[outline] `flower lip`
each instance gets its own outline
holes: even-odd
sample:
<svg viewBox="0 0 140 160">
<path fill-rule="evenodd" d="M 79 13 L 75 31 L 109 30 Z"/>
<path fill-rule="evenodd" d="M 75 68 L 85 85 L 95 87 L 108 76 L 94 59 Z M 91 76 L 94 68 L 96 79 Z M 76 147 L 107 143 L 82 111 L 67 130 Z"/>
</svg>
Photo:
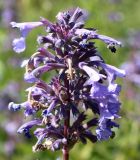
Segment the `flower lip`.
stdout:
<svg viewBox="0 0 140 160">
<path fill-rule="evenodd" d="M 109 138 L 112 134 L 112 132 L 111 131 L 107 129 L 103 129 L 97 128 L 96 131 L 97 137 L 99 141 L 104 140 L 110 139 Z"/>
<path fill-rule="evenodd" d="M 17 111 L 21 109 L 21 105 L 19 104 L 15 104 L 14 102 L 10 102 L 8 106 L 8 109 L 12 111 Z"/>
<path fill-rule="evenodd" d="M 20 53 L 24 51 L 26 47 L 25 42 L 25 38 L 23 37 L 19 38 L 14 39 L 12 44 L 13 46 L 13 50 L 18 53 Z"/>
</svg>

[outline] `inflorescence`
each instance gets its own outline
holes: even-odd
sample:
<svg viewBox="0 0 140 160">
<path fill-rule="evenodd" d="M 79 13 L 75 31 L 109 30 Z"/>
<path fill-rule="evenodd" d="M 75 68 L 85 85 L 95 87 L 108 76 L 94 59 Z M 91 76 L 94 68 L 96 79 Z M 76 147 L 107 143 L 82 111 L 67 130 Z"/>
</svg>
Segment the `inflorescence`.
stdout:
<svg viewBox="0 0 140 160">
<path fill-rule="evenodd" d="M 70 149 L 79 141 L 85 144 L 89 140 L 94 143 L 103 140 L 107 140 L 114 137 L 115 133 L 112 130 L 113 127 L 120 127 L 114 120 L 121 117 L 117 114 L 119 113 L 121 103 L 119 102 L 118 98 L 121 88 L 115 81 L 117 77 L 124 77 L 126 72 L 106 63 L 102 57 L 97 51 L 94 40 L 102 40 L 112 52 L 116 52 L 116 45 L 121 46 L 120 42 L 107 36 L 98 34 L 95 28 L 84 28 L 84 10 L 77 8 L 78 9 L 58 13 L 56 23 L 52 23 L 43 17 L 39 22 L 33 22 L 21 23 L 11 22 L 12 27 L 21 29 L 21 37 L 14 40 L 13 43 L 13 48 L 15 52 L 19 53 L 24 51 L 26 47 L 25 39 L 31 30 L 37 27 L 44 27 L 47 34 L 38 37 L 37 40 L 39 47 L 35 53 L 27 60 L 23 62 L 22 66 L 24 66 L 26 70 L 24 77 L 26 82 L 33 84 L 33 86 L 27 89 L 28 95 L 27 101 L 20 104 L 16 104 L 12 102 L 9 105 L 9 109 L 13 111 L 17 111 L 23 108 L 25 117 L 31 116 L 32 120 L 24 124 L 18 129 L 18 133 L 24 133 L 27 137 L 31 137 L 30 129 L 34 128 L 34 134 L 37 138 L 37 142 L 33 147 L 33 151 L 37 151 L 49 149 L 54 151 L 62 149 L 65 144 Z M 52 77 L 50 83 L 47 83 L 42 75 L 53 70 L 56 71 L 56 75 Z M 67 138 L 65 135 L 65 120 L 68 120 L 69 124 L 67 130 Z"/>
</svg>

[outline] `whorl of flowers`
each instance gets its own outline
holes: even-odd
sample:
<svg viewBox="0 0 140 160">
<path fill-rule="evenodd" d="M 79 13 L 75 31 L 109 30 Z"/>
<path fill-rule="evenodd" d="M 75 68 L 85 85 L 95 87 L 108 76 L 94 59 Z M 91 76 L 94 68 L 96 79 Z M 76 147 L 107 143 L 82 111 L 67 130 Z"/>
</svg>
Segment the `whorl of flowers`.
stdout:
<svg viewBox="0 0 140 160">
<path fill-rule="evenodd" d="M 100 40 L 107 44 L 107 46 L 112 52 L 116 51 L 115 45 L 121 45 L 120 42 L 107 36 L 98 34 L 94 28 L 84 28 L 84 11 L 78 7 L 77 9 L 58 13 L 56 23 L 52 23 L 46 19 L 42 18 L 40 22 L 35 22 L 19 23 L 13 22 L 11 23 L 12 27 L 20 28 L 21 34 L 21 38 L 15 39 L 13 42 L 13 49 L 19 53 L 25 50 L 26 46 L 25 43 L 25 39 L 29 32 L 33 29 L 40 26 L 44 27 L 46 34 L 38 37 L 37 40 L 39 47 L 35 53 L 27 60 L 23 62 L 23 66 L 25 66 L 26 70 L 24 77 L 25 81 L 34 85 L 27 89 L 28 95 L 27 101 L 20 104 L 16 104 L 12 102 L 9 105 L 9 109 L 15 111 L 23 108 L 25 117 L 32 116 L 32 120 L 24 124 L 18 129 L 18 133 L 23 133 L 30 138 L 30 129 L 35 129 L 34 134 L 37 139 L 37 141 L 33 148 L 33 151 L 46 150 L 46 149 L 57 150 L 61 149 L 67 145 L 69 149 L 71 148 L 79 141 L 86 143 L 88 139 L 94 143 L 97 141 L 113 138 L 115 134 L 112 128 L 119 126 L 114 120 L 120 117 L 118 114 L 120 109 L 120 103 L 118 98 L 121 87 L 115 81 L 117 77 L 124 77 L 126 72 L 106 63 L 96 49 L 94 40 Z M 56 71 L 56 76 L 53 76 L 49 84 L 42 77 L 45 73 L 53 71 L 52 70 Z"/>
</svg>

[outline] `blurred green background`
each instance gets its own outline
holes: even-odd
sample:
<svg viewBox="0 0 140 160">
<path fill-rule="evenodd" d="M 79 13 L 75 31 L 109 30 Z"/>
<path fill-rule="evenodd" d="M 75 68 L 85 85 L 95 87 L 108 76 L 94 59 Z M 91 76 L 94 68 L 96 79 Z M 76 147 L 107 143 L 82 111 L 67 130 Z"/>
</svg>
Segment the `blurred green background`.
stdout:
<svg viewBox="0 0 140 160">
<path fill-rule="evenodd" d="M 26 98 L 26 94 L 24 90 L 29 86 L 23 80 L 24 69 L 20 67 L 22 60 L 27 59 L 37 48 L 36 36 L 42 33 L 42 29 L 36 29 L 30 33 L 27 39 L 27 48 L 25 52 L 21 54 L 14 53 L 11 46 L 12 42 L 12 39 L 18 36 L 18 32 L 12 29 L 9 24 L 12 21 L 22 22 L 29 21 L 38 21 L 40 17 L 44 17 L 52 21 L 55 21 L 55 17 L 58 12 L 72 8 L 79 7 L 86 9 L 89 13 L 89 18 L 86 24 L 87 27 L 93 27 L 97 29 L 99 33 L 113 37 L 123 42 L 123 47 L 118 49 L 117 54 L 112 54 L 103 43 L 96 42 L 96 45 L 107 63 L 112 64 L 118 67 L 125 67 L 129 75 L 123 81 L 119 81 L 122 85 L 122 90 L 121 97 L 122 107 L 120 115 L 122 117 L 119 121 L 120 129 L 116 130 L 116 138 L 103 142 L 99 142 L 95 144 L 89 142 L 86 146 L 80 143 L 75 146 L 71 152 L 70 160 L 140 160 L 140 85 L 139 81 L 140 69 L 140 57 L 139 59 L 140 51 L 140 0 L 0 0 L 0 160 L 55 160 L 60 157 L 61 159 L 61 152 L 53 153 L 49 151 L 37 153 L 32 153 L 32 147 L 35 143 L 36 139 L 27 139 L 22 135 L 18 135 L 16 132 L 17 128 L 22 124 L 23 114 L 20 112 L 13 113 L 8 110 L 7 106 L 10 101 L 19 102 L 23 102 Z M 135 78 L 137 78 L 137 83 L 135 83 Z M 130 74 L 132 78 L 128 78 Z M 136 77 L 132 75 L 137 75 Z"/>
</svg>

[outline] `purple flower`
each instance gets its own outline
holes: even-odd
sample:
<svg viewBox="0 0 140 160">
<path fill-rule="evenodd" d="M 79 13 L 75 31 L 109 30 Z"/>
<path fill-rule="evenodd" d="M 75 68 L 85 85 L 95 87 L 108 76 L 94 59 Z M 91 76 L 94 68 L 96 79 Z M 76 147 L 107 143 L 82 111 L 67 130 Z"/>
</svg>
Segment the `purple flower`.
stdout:
<svg viewBox="0 0 140 160">
<path fill-rule="evenodd" d="M 96 72 L 96 70 L 90 67 L 89 67 L 84 62 L 79 63 L 79 67 L 82 69 L 88 74 L 89 77 L 91 78 L 88 80 L 88 82 L 85 83 L 85 86 L 88 83 L 88 84 L 92 84 L 93 82 L 96 82 L 100 80 L 100 74 L 98 72 Z M 89 83 L 88 82 L 89 82 Z"/>
<path fill-rule="evenodd" d="M 86 36 L 88 40 L 91 39 L 98 39 L 104 42 L 109 46 L 107 46 L 112 52 L 116 52 L 116 50 L 115 46 L 121 46 L 121 42 L 114 39 L 110 37 L 103 35 L 97 34 L 96 30 L 94 29 L 90 30 L 86 29 L 81 28 L 83 29 L 76 29 L 75 34 L 79 36 L 85 37 Z"/>
<path fill-rule="evenodd" d="M 109 87 L 106 86 L 100 83 L 96 82 L 97 83 L 93 83 L 91 88 L 90 93 L 91 97 L 100 98 L 113 94 L 118 95 L 121 89 L 119 85 L 115 84 L 114 83 L 112 89 L 109 84 Z M 100 92 L 101 91 L 103 92 Z"/>
<path fill-rule="evenodd" d="M 38 67 L 31 72 L 25 73 L 24 78 L 24 80 L 30 83 L 34 83 L 34 82 L 38 81 L 38 77 L 39 79 L 42 74 L 51 70 L 65 68 L 65 65 L 56 63 L 48 63 L 47 65 L 41 66 Z"/>
<path fill-rule="evenodd" d="M 110 137 L 113 138 L 115 133 L 112 131 L 111 132 L 111 128 L 115 127 L 119 127 L 119 125 L 114 122 L 109 120 L 103 119 L 104 120 L 100 121 L 99 126 L 96 130 L 96 132 L 98 140 L 106 140 L 110 138 Z"/>
<path fill-rule="evenodd" d="M 20 109 L 24 109 L 24 115 L 26 116 L 33 115 L 32 120 L 24 124 L 18 131 L 20 133 L 24 132 L 26 136 L 30 136 L 29 132 L 32 127 L 37 127 L 33 134 L 37 137 L 37 141 L 33 148 L 33 151 L 37 151 L 49 149 L 53 151 L 67 148 L 69 150 L 79 141 L 86 144 L 88 139 L 89 140 L 94 143 L 97 141 L 113 138 L 115 134 L 111 129 L 119 125 L 115 123 L 115 119 L 120 118 L 119 113 L 121 104 L 118 97 L 122 87 L 114 81 L 118 78 L 121 78 L 125 76 L 125 71 L 105 63 L 105 62 L 101 55 L 98 52 L 94 40 L 98 39 L 106 43 L 112 52 L 116 51 L 116 45 L 121 45 L 120 42 L 110 37 L 103 35 L 99 35 L 94 28 L 84 28 L 84 22 L 87 15 L 84 10 L 79 8 L 72 10 L 58 13 L 56 23 L 52 23 L 42 17 L 41 22 L 17 23 L 13 22 L 11 23 L 13 27 L 18 27 L 21 31 L 21 38 L 14 40 L 14 50 L 19 53 L 25 49 L 25 37 L 33 28 L 44 25 L 46 34 L 38 37 L 37 39 L 39 46 L 38 50 L 27 60 L 21 65 L 27 69 L 24 75 L 24 80 L 29 83 L 34 83 L 34 85 L 26 90 L 28 93 L 28 100 L 25 102 L 20 104 L 16 104 L 12 102 L 9 105 L 9 109 L 16 111 Z M 56 73 L 47 84 L 43 76 L 52 71 Z M 87 114 L 90 109 L 93 114 L 93 118 Z"/>
<path fill-rule="evenodd" d="M 36 125 L 40 125 L 38 126 L 42 125 L 42 121 L 38 119 L 34 120 L 31 121 L 26 123 L 19 128 L 17 132 L 21 134 L 22 133 L 24 132 L 25 136 L 30 137 L 30 133 L 29 132 L 32 127 Z"/>
<path fill-rule="evenodd" d="M 31 30 L 44 24 L 41 23 L 43 22 L 27 22 L 21 23 L 11 22 L 11 26 L 14 28 L 19 28 L 21 32 L 21 36 L 24 37 L 26 37 Z"/>
<path fill-rule="evenodd" d="M 26 102 L 20 104 L 16 104 L 12 102 L 10 102 L 8 106 L 9 110 L 13 111 L 17 111 L 21 109 L 24 109 L 25 110 L 24 114 L 26 117 L 30 115 L 33 115 L 36 111 L 32 106 L 30 102 L 26 101 Z"/>
<path fill-rule="evenodd" d="M 43 22 L 29 22 L 21 23 L 11 22 L 11 26 L 14 28 L 19 28 L 21 33 L 21 38 L 16 38 L 13 42 L 13 48 L 15 52 L 19 53 L 24 51 L 26 47 L 25 40 L 26 37 L 31 30 L 44 24 L 41 23 Z"/>
<path fill-rule="evenodd" d="M 118 77 L 124 77 L 125 75 L 125 71 L 117 68 L 113 66 L 103 63 L 101 63 L 102 68 L 103 67 L 107 74 L 108 75 L 108 79 L 109 83 L 111 83 Z"/>
<path fill-rule="evenodd" d="M 107 44 L 109 45 L 113 44 L 111 45 L 117 45 L 121 46 L 121 42 L 114 39 L 110 37 L 103 35 L 97 35 L 97 37 L 96 38 L 101 40 Z"/>
</svg>

